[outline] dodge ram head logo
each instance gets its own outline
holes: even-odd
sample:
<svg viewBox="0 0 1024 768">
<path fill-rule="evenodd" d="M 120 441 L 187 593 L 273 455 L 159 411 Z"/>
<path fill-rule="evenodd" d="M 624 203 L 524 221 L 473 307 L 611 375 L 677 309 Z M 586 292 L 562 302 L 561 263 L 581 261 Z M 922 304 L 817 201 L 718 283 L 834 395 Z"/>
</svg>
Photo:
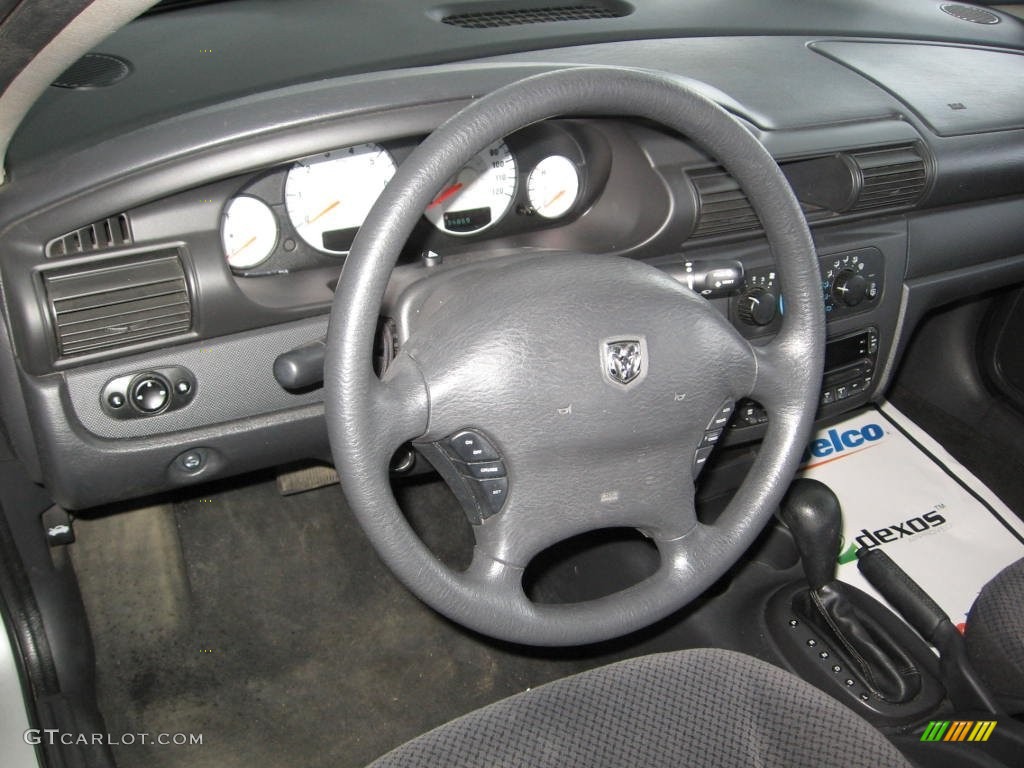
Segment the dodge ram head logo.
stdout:
<svg viewBox="0 0 1024 768">
<path fill-rule="evenodd" d="M 604 342 L 603 349 L 604 371 L 613 382 L 625 386 L 639 379 L 646 372 L 645 345 L 642 339 L 620 339 Z"/>
</svg>

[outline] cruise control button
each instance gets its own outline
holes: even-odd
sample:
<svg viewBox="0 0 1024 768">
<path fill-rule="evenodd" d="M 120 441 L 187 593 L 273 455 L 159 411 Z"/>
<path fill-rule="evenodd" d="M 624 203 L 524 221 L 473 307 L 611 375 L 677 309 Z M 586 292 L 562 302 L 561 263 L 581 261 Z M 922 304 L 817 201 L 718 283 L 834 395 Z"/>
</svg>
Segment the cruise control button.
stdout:
<svg viewBox="0 0 1024 768">
<path fill-rule="evenodd" d="M 479 490 L 484 500 L 486 509 L 491 514 L 496 514 L 501 510 L 505 502 L 508 490 L 508 479 L 504 477 L 489 479 L 479 481 Z M 485 517 L 490 516 L 485 512 Z"/>
<path fill-rule="evenodd" d="M 725 427 L 731 417 L 733 410 L 733 404 L 730 402 L 722 406 L 720 410 L 712 419 L 706 427 L 706 431 L 719 430 Z"/>
<path fill-rule="evenodd" d="M 484 479 L 502 477 L 506 476 L 506 470 L 502 461 L 490 461 L 486 462 L 470 463 L 466 465 L 466 469 L 471 477 L 478 479 Z"/>
<path fill-rule="evenodd" d="M 695 477 L 702 470 L 713 450 L 713 446 L 708 446 L 697 449 L 694 456 L 693 470 Z"/>
<path fill-rule="evenodd" d="M 471 462 L 494 461 L 500 458 L 497 452 L 485 438 L 476 432 L 467 430 L 458 433 L 449 439 L 449 444 L 457 456 L 465 462 Z"/>
<path fill-rule="evenodd" d="M 723 431 L 722 429 L 716 429 L 718 430 L 709 431 L 705 433 L 701 446 L 702 447 L 713 446 L 719 442 Z"/>
</svg>

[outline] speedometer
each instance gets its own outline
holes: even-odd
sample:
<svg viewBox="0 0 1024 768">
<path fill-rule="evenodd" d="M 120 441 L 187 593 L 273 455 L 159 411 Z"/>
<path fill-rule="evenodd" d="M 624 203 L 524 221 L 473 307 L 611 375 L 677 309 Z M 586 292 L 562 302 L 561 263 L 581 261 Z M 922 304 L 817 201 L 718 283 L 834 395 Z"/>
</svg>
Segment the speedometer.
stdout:
<svg viewBox="0 0 1024 768">
<path fill-rule="evenodd" d="M 478 233 L 497 223 L 511 207 L 516 191 L 517 173 L 515 159 L 505 142 L 499 140 L 482 151 L 447 182 L 425 211 L 426 218 L 440 230 L 455 235 L 466 235 Z"/>
<path fill-rule="evenodd" d="M 285 202 L 290 221 L 301 238 L 312 247 L 323 252 L 344 254 L 348 252 L 356 232 L 380 194 L 395 173 L 396 167 L 389 153 L 377 144 L 370 143 L 324 153 L 312 158 L 296 162 L 289 171 L 285 183 Z"/>
</svg>

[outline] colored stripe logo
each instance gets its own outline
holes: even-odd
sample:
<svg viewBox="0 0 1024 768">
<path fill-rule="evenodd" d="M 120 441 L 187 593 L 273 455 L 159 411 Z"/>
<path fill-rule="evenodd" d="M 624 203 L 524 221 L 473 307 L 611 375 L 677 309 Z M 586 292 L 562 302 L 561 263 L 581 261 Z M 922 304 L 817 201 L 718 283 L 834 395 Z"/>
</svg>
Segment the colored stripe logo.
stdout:
<svg viewBox="0 0 1024 768">
<path fill-rule="evenodd" d="M 921 742 L 935 742 L 939 741 L 952 742 L 983 742 L 988 740 L 997 725 L 997 721 L 930 721 L 921 736 Z"/>
</svg>

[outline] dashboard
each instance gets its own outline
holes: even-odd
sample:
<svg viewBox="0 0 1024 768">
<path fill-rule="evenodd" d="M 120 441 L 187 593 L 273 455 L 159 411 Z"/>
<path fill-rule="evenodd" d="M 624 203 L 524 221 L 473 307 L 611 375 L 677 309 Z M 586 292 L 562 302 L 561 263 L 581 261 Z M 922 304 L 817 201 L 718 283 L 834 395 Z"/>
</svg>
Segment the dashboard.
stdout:
<svg viewBox="0 0 1024 768">
<path fill-rule="evenodd" d="M 743 121 L 778 160 L 805 212 L 818 250 L 829 341 L 819 418 L 825 421 L 882 395 L 919 318 L 936 306 L 1024 279 L 1024 67 L 1020 50 L 970 43 L 780 35 L 621 40 L 488 56 L 462 62 L 336 77 L 263 91 L 118 132 L 85 146 L 32 150 L 26 133 L 11 154 L 27 158 L 1 193 L 0 240 L 5 318 L 0 348 L 3 423 L 20 458 L 61 504 L 73 510 L 293 461 L 330 459 L 316 375 L 282 380 L 282 361 L 303 373 L 321 361 L 333 288 L 363 219 L 404 158 L 436 127 L 476 95 L 530 74 L 568 66 L 636 66 L 690 78 Z M 690 140 L 652 124 L 613 115 L 561 116 L 530 126 L 487 148 L 441 188 L 406 245 L 382 311 L 378 369 L 404 341 L 401 321 L 392 314 L 404 289 L 432 271 L 523 250 L 613 254 L 652 263 L 702 295 L 755 345 L 773 337 L 784 314 L 773 259 L 756 213 L 727 170 Z M 764 411 L 743 402 L 718 437 L 723 444 L 753 443 L 764 433 Z M 979 92 L 969 74 L 981 71 L 999 87 Z M 57 96 L 41 105 L 35 119 L 53 118 Z"/>
</svg>

